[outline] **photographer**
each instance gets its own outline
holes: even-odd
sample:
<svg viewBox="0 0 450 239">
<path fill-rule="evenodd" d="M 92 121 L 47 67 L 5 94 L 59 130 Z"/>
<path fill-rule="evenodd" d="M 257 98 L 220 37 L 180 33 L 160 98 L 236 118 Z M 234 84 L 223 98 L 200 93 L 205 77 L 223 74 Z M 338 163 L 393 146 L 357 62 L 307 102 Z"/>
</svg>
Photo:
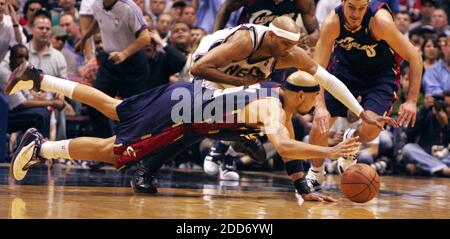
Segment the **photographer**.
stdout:
<svg viewBox="0 0 450 239">
<path fill-rule="evenodd" d="M 450 126 L 449 122 L 450 112 L 450 91 L 444 92 L 444 97 L 434 96 L 435 100 L 433 104 L 430 108 L 424 107 L 418 113 L 415 127 L 407 130 L 408 144 L 403 147 L 403 158 L 409 162 L 407 163 L 413 163 L 420 170 L 424 173 L 433 176 L 435 175 L 449 177 L 450 175 L 450 157 L 449 153 L 450 141 Z"/>
<path fill-rule="evenodd" d="M 444 57 L 426 71 L 423 77 L 423 85 L 425 93 L 425 97 L 424 101 L 425 105 L 432 105 L 435 99 L 432 97 L 437 95 L 442 97 L 444 91 L 450 90 L 450 37 L 447 37 L 446 41 L 442 41 L 441 49 Z"/>
</svg>

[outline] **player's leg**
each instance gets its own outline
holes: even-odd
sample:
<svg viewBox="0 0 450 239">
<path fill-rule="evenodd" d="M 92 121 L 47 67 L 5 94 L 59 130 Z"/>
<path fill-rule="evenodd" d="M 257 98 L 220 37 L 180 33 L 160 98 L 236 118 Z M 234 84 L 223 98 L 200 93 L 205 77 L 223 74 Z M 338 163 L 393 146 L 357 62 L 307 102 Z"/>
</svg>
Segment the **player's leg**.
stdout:
<svg viewBox="0 0 450 239">
<path fill-rule="evenodd" d="M 359 141 L 363 143 L 367 143 L 377 138 L 381 132 L 382 130 L 377 127 L 377 126 L 369 124 L 364 121 L 357 127 L 357 128 L 353 135 L 354 136 L 359 136 Z M 369 115 L 371 117 L 375 118 L 377 116 L 381 116 L 380 115 L 370 110 L 366 110 L 366 111 Z M 348 136 L 351 137 L 353 137 L 352 136 Z"/>
<path fill-rule="evenodd" d="M 83 137 L 72 139 L 57 141 L 46 141 L 36 128 L 30 128 L 24 135 L 16 151 L 13 155 L 12 164 L 12 173 L 16 180 L 22 180 L 26 175 L 29 169 L 35 164 L 44 162 L 45 160 L 58 158 L 84 160 L 92 160 L 110 163 L 114 163 L 116 157 L 113 152 L 113 148 L 115 137 L 105 139 L 97 138 Z"/>
<path fill-rule="evenodd" d="M 319 159 L 311 159 L 311 166 L 306 177 L 306 179 L 311 188 L 317 191 L 321 190 L 321 185 L 324 179 L 324 159 L 323 158 Z M 328 132 L 322 133 L 320 128 L 317 124 L 313 122 L 309 138 L 309 143 L 311 144 L 323 146 L 328 146 Z M 328 129 L 329 130 L 336 120 L 336 117 L 330 118 Z"/>
<path fill-rule="evenodd" d="M 220 164 L 225 156 L 225 154 L 228 150 L 230 144 L 226 144 L 219 140 L 213 142 L 213 146 L 210 149 L 207 155 L 205 156 L 203 168 L 205 173 L 211 176 L 217 175 L 219 172 Z"/>
<path fill-rule="evenodd" d="M 388 114 L 389 113 L 396 98 L 396 92 L 398 88 L 393 78 L 393 74 L 391 70 L 380 73 L 366 90 L 361 91 L 362 100 L 361 104 L 366 112 L 371 116 L 379 116 Z M 359 142 L 367 143 L 377 138 L 382 130 L 375 126 L 367 124 L 366 122 L 362 122 L 356 129 L 347 129 L 344 133 L 343 140 L 356 136 L 359 136 Z M 343 157 L 338 159 L 338 171 L 342 174 L 349 166 L 356 164 L 356 154 L 348 157 Z"/>
<path fill-rule="evenodd" d="M 158 183 L 156 179 L 155 174 L 162 166 L 166 162 L 172 159 L 189 147 L 201 141 L 205 137 L 195 134 L 186 134 L 181 138 L 159 150 L 156 152 L 141 159 L 136 165 L 137 169 L 132 178 L 130 183 L 134 191 L 138 193 L 157 193 L 157 185 Z"/>
<path fill-rule="evenodd" d="M 54 93 L 58 93 L 91 106 L 97 109 L 108 117 L 114 120 L 118 120 L 116 109 L 116 106 L 121 103 L 121 101 L 113 98 L 92 87 L 67 80 L 43 74 L 41 70 L 35 68 L 30 64 L 26 62 L 18 67 L 10 76 L 6 89 L 6 93 L 10 95 L 21 90 L 30 89 L 37 91 L 43 90 Z"/>
</svg>

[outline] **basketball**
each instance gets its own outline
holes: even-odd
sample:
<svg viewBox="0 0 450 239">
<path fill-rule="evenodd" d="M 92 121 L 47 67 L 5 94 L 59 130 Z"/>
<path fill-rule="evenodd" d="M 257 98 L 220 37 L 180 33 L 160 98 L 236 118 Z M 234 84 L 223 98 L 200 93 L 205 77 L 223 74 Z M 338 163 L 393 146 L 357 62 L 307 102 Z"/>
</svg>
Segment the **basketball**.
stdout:
<svg viewBox="0 0 450 239">
<path fill-rule="evenodd" d="M 370 166 L 366 164 L 355 164 L 347 169 L 344 173 L 341 178 L 341 190 L 345 197 L 354 202 L 360 203 L 364 203 L 369 201 L 375 197 L 379 191 L 380 187 L 380 179 L 375 169 Z"/>
</svg>

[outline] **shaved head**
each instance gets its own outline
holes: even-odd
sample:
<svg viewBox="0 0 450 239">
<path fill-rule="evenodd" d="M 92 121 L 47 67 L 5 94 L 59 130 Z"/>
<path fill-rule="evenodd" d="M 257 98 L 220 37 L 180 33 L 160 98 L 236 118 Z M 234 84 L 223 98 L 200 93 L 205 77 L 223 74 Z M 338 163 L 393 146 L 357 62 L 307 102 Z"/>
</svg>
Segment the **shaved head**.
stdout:
<svg viewBox="0 0 450 239">
<path fill-rule="evenodd" d="M 314 77 L 308 73 L 304 71 L 300 71 L 300 70 L 296 72 L 291 74 L 286 80 L 293 85 L 301 87 L 308 87 L 317 86 L 318 84 Z"/>
<path fill-rule="evenodd" d="M 272 21 L 272 24 L 278 28 L 294 33 L 298 33 L 299 32 L 299 28 L 292 18 L 285 16 L 281 16 L 276 18 Z"/>
</svg>

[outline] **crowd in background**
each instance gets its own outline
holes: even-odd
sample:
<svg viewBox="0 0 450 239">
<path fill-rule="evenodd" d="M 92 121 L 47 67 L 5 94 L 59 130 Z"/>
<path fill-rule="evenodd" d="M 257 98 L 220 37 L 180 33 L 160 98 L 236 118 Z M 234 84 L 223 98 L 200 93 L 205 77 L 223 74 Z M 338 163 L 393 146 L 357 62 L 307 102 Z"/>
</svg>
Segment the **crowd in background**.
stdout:
<svg viewBox="0 0 450 239">
<path fill-rule="evenodd" d="M 217 26 L 218 13 L 224 0 L 135 0 L 131 8 L 120 8 L 120 4 L 130 5 L 131 0 L 48 0 L 0 0 L 0 83 L 3 88 L 12 70 L 25 61 L 29 61 L 47 74 L 91 85 L 111 96 L 125 98 L 164 84 L 192 81 L 189 71 L 192 54 L 198 46 L 202 38 L 212 33 Z M 393 174 L 450 177 L 450 26 L 448 20 L 450 5 L 449 0 L 384 0 L 391 7 L 397 27 L 422 55 L 424 63 L 424 71 L 416 125 L 411 128 L 387 128 L 376 140 L 364 145 L 358 156 L 359 162 L 368 164 L 377 169 L 380 174 Z M 8 116 L 8 154 L 13 152 L 22 133 L 30 127 L 37 127 L 50 141 L 86 135 L 100 137 L 112 137 L 114 123 L 93 109 L 59 95 L 43 92 L 23 91 L 7 97 L 9 107 Z M 173 167 L 200 169 L 211 142 L 206 141 L 188 150 L 166 166 Z M 281 158 L 267 144 L 268 160 L 262 164 L 255 163 L 249 156 L 241 155 L 236 157 L 237 169 L 260 170 L 284 170 Z M 359 120 L 356 116 L 349 113 L 347 118 L 338 119 L 330 132 L 329 145 L 340 143 L 344 129 L 356 126 Z M 315 0 L 316 17 L 320 25 L 342 0 Z M 408 86 L 407 73 L 409 69 L 407 62 L 403 62 L 401 67 L 400 89 L 397 93 L 398 99 L 393 108 L 392 115 L 396 119 L 398 106 L 404 101 Z M 295 117 L 300 130 L 296 137 L 307 142 L 312 120 L 312 114 Z M 226 17 L 226 27 L 238 25 L 242 9 L 238 9 Z M 54 163 L 68 164 L 79 167 L 97 167 L 102 165 L 55 159 Z M 111 30 L 109 36 L 106 29 L 110 26 L 122 27 L 124 23 L 130 25 L 134 31 L 123 30 L 119 35 Z M 336 162 L 329 160 L 326 165 L 327 173 L 336 173 Z M 312 57 L 315 48 L 307 44 L 301 44 Z M 117 10 L 121 16 L 112 16 L 108 12 L 113 8 L 133 10 Z M 302 33 L 306 33 L 300 16 L 297 21 Z M 96 26 L 103 29 L 102 33 L 91 34 Z M 144 20 L 140 18 L 136 11 L 140 11 Z M 144 49 L 137 49 L 144 44 Z"/>
</svg>

